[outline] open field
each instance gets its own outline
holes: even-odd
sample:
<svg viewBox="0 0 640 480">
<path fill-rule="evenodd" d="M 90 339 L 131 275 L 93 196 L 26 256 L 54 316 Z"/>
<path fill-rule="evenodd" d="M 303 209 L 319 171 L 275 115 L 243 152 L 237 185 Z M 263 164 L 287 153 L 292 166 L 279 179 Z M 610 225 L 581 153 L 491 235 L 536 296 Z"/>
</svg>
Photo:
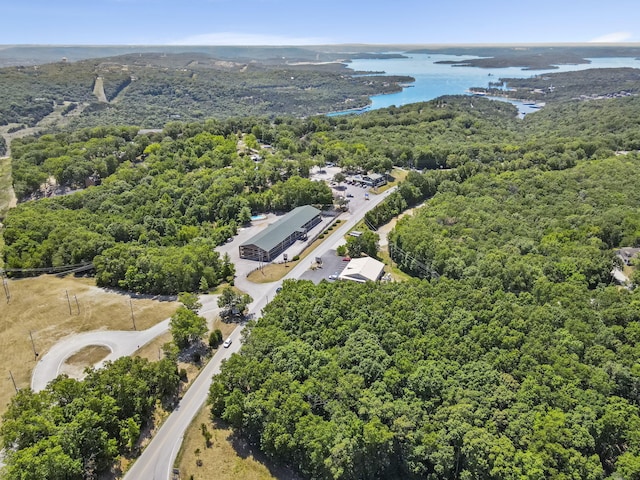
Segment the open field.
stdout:
<svg viewBox="0 0 640 480">
<path fill-rule="evenodd" d="M 35 278 L 12 280 L 6 280 L 11 299 L 6 304 L 6 297 L 2 296 L 0 305 L 0 362 L 3 371 L 0 375 L 0 414 L 4 412 L 14 390 L 9 371 L 15 380 L 17 388 L 26 388 L 30 386 L 31 374 L 36 363 L 34 350 L 41 356 L 61 338 L 76 333 L 102 329 L 107 330 L 132 330 L 131 308 L 133 308 L 137 330 L 146 329 L 171 316 L 179 304 L 174 301 L 161 301 L 148 298 L 131 298 L 125 294 L 109 291 L 96 287 L 94 279 L 88 278 L 41 276 Z M 77 360 L 72 362 L 75 368 L 83 368 Z M 92 357 L 100 353 L 86 352 Z"/>
<path fill-rule="evenodd" d="M 220 422 L 213 422 L 210 417 L 208 409 L 205 405 L 194 419 L 187 431 L 176 464 L 180 470 L 180 477 L 186 479 L 203 480 L 207 479 L 228 480 L 236 479 L 251 480 L 296 479 L 294 474 L 282 468 L 269 466 L 259 452 L 255 452 L 239 438 L 234 435 L 233 431 L 225 426 Z M 207 447 L 202 431 L 203 423 L 211 434 L 210 446 Z M 196 464 L 200 459 L 201 465 Z"/>
</svg>

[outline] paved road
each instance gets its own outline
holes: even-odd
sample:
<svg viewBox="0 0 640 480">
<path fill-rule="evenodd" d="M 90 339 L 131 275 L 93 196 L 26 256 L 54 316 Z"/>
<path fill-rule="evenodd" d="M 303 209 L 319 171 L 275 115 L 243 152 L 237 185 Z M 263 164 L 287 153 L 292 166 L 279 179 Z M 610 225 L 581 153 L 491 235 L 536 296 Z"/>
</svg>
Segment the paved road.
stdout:
<svg viewBox="0 0 640 480">
<path fill-rule="evenodd" d="M 244 326 L 239 326 L 231 333 L 232 345 L 227 349 L 220 349 L 207 364 L 180 402 L 179 406 L 169 417 L 125 477 L 130 480 L 171 478 L 171 470 L 187 427 L 206 400 L 212 376 L 219 373 L 221 362 L 239 349 L 241 345 L 240 339 Z M 32 374 L 31 388 L 35 391 L 43 390 L 48 383 L 59 375 L 66 360 L 72 355 L 83 348 L 95 345 L 104 346 L 110 349 L 112 353 L 95 366 L 99 368 L 105 362 L 132 354 L 141 346 L 169 330 L 169 318 L 152 327 L 142 331 L 95 331 L 71 336 L 60 341 L 41 357 Z M 320 245 L 310 254 L 309 258 L 326 255 L 366 213 L 390 194 L 393 188 L 380 195 L 371 195 L 369 201 L 354 204 L 351 211 L 343 215 L 345 221 Z M 281 282 L 266 284 L 257 284 L 247 281 L 245 274 L 237 275 L 235 283 L 240 289 L 249 293 L 255 300 L 249 306 L 249 313 L 258 316 L 266 305 L 274 296 Z M 206 317 L 217 310 L 217 295 L 206 295 L 199 298 L 203 305 L 199 313 Z M 284 279 L 298 279 L 308 268 L 308 262 L 300 262 L 287 275 Z"/>
<path fill-rule="evenodd" d="M 234 341 L 228 349 L 220 349 L 206 365 L 180 402 L 176 410 L 170 415 L 141 455 L 124 476 L 124 480 L 160 480 L 171 479 L 171 472 L 185 432 L 194 417 L 206 401 L 213 375 L 219 373 L 222 361 L 239 350 L 242 331 L 245 326 L 238 326 L 229 337 Z M 335 243 L 347 233 L 364 215 L 368 211 L 378 204 L 393 191 L 395 187 L 379 195 L 370 195 L 371 199 L 353 208 L 348 217 L 329 237 L 310 254 L 310 258 L 322 256 L 335 247 Z M 259 315 L 264 307 L 275 294 L 280 282 L 259 285 L 249 282 L 239 275 L 236 279 L 237 286 L 252 295 L 254 301 L 249 306 L 249 314 Z M 286 275 L 285 279 L 299 278 L 308 268 L 307 262 L 300 262 Z"/>
<path fill-rule="evenodd" d="M 115 360 L 123 356 L 131 355 L 142 346 L 169 330 L 169 318 L 146 330 L 138 331 L 94 331 L 73 335 L 58 342 L 44 355 L 40 359 L 33 371 L 31 382 L 31 389 L 36 392 L 44 389 L 48 383 L 59 375 L 66 360 L 75 353 L 88 346 L 105 346 L 112 352 L 94 367 L 99 368 L 106 362 Z M 212 312 L 217 312 L 217 295 L 204 295 L 199 298 L 203 306 L 198 313 L 205 317 Z"/>
</svg>

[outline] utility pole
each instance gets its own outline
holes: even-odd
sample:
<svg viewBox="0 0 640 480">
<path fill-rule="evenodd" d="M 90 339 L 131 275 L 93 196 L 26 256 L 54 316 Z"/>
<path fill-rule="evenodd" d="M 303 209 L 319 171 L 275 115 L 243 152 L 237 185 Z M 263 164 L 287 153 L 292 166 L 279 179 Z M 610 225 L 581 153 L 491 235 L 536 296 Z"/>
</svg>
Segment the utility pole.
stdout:
<svg viewBox="0 0 640 480">
<path fill-rule="evenodd" d="M 137 330 L 135 322 L 134 313 L 132 303 L 131 297 L 130 299 L 130 303 L 131 317 L 133 325 L 134 330 Z"/>
<path fill-rule="evenodd" d="M 4 278 L 3 279 L 3 285 L 7 301 L 8 304 L 10 301 L 11 296 L 10 294 L 8 281 L 7 281 L 6 277 Z"/>
<path fill-rule="evenodd" d="M 16 391 L 17 394 L 19 390 L 16 384 L 15 380 L 11 371 L 9 369 L 10 377 L 14 386 L 14 388 Z"/>
<path fill-rule="evenodd" d="M 38 353 L 35 347 L 35 345 L 31 330 L 30 329 L 29 334 L 31 341 L 34 354 L 34 360 L 37 360 L 39 354 Z"/>
<path fill-rule="evenodd" d="M 70 316 L 72 313 L 72 312 L 68 290 L 65 290 L 66 296 L 68 302 L 69 312 Z"/>
</svg>

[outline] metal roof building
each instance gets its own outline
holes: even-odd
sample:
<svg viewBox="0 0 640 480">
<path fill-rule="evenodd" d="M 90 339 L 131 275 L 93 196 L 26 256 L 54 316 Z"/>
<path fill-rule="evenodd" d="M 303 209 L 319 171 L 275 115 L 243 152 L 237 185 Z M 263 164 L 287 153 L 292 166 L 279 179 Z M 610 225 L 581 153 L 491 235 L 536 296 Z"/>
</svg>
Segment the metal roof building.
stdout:
<svg viewBox="0 0 640 480">
<path fill-rule="evenodd" d="M 239 246 L 240 258 L 269 262 L 274 259 L 297 240 L 306 238 L 307 232 L 321 222 L 321 215 L 319 210 L 309 205 L 305 205 L 296 208 L 291 211 L 243 244 Z"/>
<path fill-rule="evenodd" d="M 376 281 L 380 279 L 384 273 L 384 263 L 370 257 L 364 257 L 352 259 L 338 277 L 338 279 L 354 281 L 360 283 L 364 283 L 368 281 Z"/>
</svg>

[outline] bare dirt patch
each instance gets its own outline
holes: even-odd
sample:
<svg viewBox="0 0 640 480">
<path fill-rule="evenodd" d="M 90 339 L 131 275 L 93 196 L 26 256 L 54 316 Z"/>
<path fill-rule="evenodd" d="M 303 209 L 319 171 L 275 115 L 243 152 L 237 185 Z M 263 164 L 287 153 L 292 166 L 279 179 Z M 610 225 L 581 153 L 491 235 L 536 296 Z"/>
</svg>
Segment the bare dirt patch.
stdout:
<svg viewBox="0 0 640 480">
<path fill-rule="evenodd" d="M 93 365 L 106 357 L 111 351 L 110 349 L 104 346 L 96 345 L 92 345 L 82 349 L 67 359 L 62 368 L 62 372 L 67 374 L 73 378 L 79 377 L 86 368 Z"/>
<path fill-rule="evenodd" d="M 69 277 L 42 276 L 34 278 L 15 280 L 7 280 L 6 285 L 11 297 L 7 303 L 4 287 L 0 289 L 0 363 L 5 371 L 0 377 L 0 415 L 4 412 L 8 403 L 15 392 L 9 373 L 13 375 L 17 388 L 26 388 L 30 386 L 32 372 L 36 362 L 36 351 L 39 357 L 63 337 L 77 333 L 95 330 L 133 330 L 131 311 L 133 307 L 137 330 L 146 329 L 170 317 L 176 310 L 178 303 L 173 301 L 161 301 L 150 298 L 132 298 L 128 295 L 109 291 L 96 287 L 94 279 Z"/>
<path fill-rule="evenodd" d="M 99 102 L 108 103 L 104 90 L 103 82 L 103 78 L 99 76 L 99 77 L 96 78 L 94 85 L 93 94 L 95 95 Z"/>
</svg>

